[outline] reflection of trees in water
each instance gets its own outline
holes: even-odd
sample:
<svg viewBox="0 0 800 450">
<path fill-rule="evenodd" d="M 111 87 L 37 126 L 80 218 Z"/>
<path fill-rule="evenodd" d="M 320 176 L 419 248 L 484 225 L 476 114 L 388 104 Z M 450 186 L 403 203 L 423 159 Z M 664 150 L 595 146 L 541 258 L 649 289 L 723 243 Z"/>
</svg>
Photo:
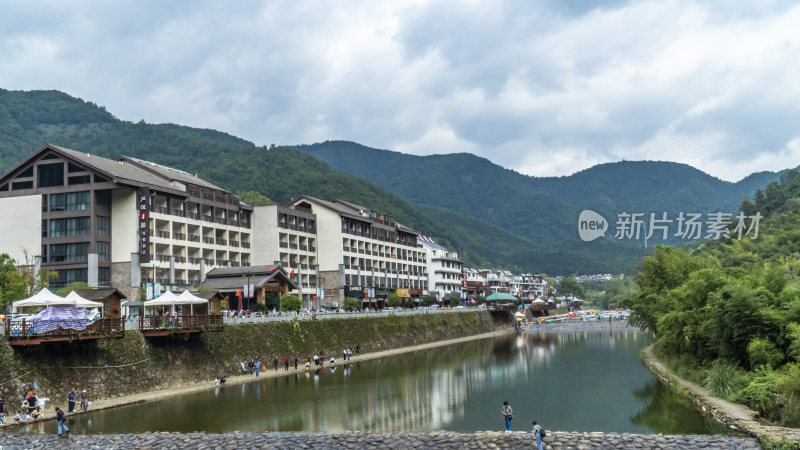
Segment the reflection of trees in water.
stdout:
<svg viewBox="0 0 800 450">
<path fill-rule="evenodd" d="M 686 399 L 673 394 L 668 387 L 655 380 L 649 382 L 640 389 L 633 390 L 634 397 L 645 402 L 644 408 L 630 419 L 633 424 L 647 427 L 656 433 L 673 434 L 729 434 L 725 427 L 707 418 L 694 408 L 690 401 Z"/>
</svg>

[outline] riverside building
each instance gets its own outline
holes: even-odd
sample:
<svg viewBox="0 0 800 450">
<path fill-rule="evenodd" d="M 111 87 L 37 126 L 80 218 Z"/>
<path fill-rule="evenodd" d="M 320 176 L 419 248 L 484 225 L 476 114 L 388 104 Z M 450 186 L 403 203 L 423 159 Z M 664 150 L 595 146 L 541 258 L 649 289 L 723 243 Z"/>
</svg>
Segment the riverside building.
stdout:
<svg viewBox="0 0 800 450">
<path fill-rule="evenodd" d="M 317 231 L 316 218 L 311 209 L 296 205 L 275 204 L 274 205 L 254 207 L 253 220 L 256 226 L 252 234 L 252 255 L 254 264 L 280 266 L 285 269 L 291 280 L 297 287 L 288 293 L 299 296 L 303 302 L 304 307 L 313 308 L 318 307 L 318 283 L 319 269 L 317 251 Z"/>
<path fill-rule="evenodd" d="M 426 252 L 427 268 L 428 277 L 427 282 L 427 288 L 431 295 L 435 296 L 439 302 L 454 305 L 458 304 L 462 298 L 463 279 L 462 264 L 456 252 L 452 252 L 435 242 L 432 238 L 425 236 L 418 236 L 417 241 Z"/>
<path fill-rule="evenodd" d="M 385 299 L 391 294 L 398 294 L 408 306 L 427 294 L 427 266 L 425 249 L 417 242 L 417 232 L 397 222 L 392 216 L 340 200 L 327 201 L 304 195 L 292 203 L 293 207 L 314 215 L 318 239 L 317 252 L 318 269 L 315 273 L 319 288 L 319 306 L 340 308 L 346 296 L 360 299 L 365 307 L 384 307 Z"/>
<path fill-rule="evenodd" d="M 253 208 L 239 201 L 229 192 L 186 172 L 125 156 L 114 160 L 47 144 L 0 177 L 0 207 L 4 213 L 0 219 L 0 251 L 8 253 L 21 264 L 27 263 L 26 256 L 34 256 L 41 269 L 58 274 L 48 282 L 49 288 L 58 288 L 77 281 L 87 282 L 91 286 L 111 286 L 133 299 L 141 283 L 155 282 L 176 287 L 201 283 L 205 273 L 215 267 L 249 266 L 251 262 L 251 215 Z"/>
</svg>

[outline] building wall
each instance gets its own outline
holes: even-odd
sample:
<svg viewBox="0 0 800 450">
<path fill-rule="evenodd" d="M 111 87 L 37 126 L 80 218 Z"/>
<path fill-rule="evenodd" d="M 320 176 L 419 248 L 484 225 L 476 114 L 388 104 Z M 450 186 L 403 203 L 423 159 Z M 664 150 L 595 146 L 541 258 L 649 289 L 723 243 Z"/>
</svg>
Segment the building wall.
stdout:
<svg viewBox="0 0 800 450">
<path fill-rule="evenodd" d="M 129 262 L 131 258 L 131 253 L 138 253 L 138 214 L 136 202 L 136 195 L 135 191 L 131 189 L 120 188 L 112 190 L 111 228 L 112 232 L 111 251 L 111 263 L 124 262 Z"/>
<path fill-rule="evenodd" d="M 338 213 L 323 207 L 315 207 L 313 210 L 316 216 L 317 222 L 317 234 L 318 262 L 321 271 L 325 271 L 338 270 L 343 258 L 342 240 L 341 219 Z"/>
<path fill-rule="evenodd" d="M 31 257 L 41 253 L 41 240 L 42 216 L 41 209 L 42 195 L 28 195 L 28 196 L 10 197 L 0 199 L 0 239 L 0 253 L 7 253 L 16 260 L 17 264 L 25 264 L 25 259 L 23 253 L 23 249 L 29 252 Z"/>
<path fill-rule="evenodd" d="M 277 220 L 277 205 L 271 205 L 269 206 L 260 206 L 254 208 L 252 219 L 253 226 L 251 240 L 252 238 L 252 265 L 269 265 L 279 260 L 279 250 Z"/>
</svg>

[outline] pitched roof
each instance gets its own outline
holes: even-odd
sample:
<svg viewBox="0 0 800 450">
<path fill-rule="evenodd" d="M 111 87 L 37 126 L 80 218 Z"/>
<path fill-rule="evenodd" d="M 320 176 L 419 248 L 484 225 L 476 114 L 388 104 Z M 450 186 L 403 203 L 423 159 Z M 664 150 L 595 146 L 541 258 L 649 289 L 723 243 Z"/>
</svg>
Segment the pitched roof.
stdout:
<svg viewBox="0 0 800 450">
<path fill-rule="evenodd" d="M 150 185 L 174 191 L 183 192 L 178 187 L 158 176 L 134 165 L 122 163 L 110 159 L 57 146 L 48 144 L 45 148 L 50 148 L 89 167 L 101 172 L 109 176 L 121 180 L 113 180 L 124 183 L 127 181 L 137 185 Z"/>
<path fill-rule="evenodd" d="M 271 281 L 276 280 L 289 286 L 289 290 L 296 290 L 298 287 L 289 277 L 285 270 L 279 266 L 250 266 L 252 267 L 222 268 L 215 268 L 206 275 L 206 280 L 200 285 L 201 287 L 220 291 L 230 291 L 242 289 L 247 282 L 243 280 L 243 276 L 250 274 L 250 282 L 256 287 L 260 287 L 267 284 Z M 263 268 L 273 268 L 274 270 L 263 272 Z M 248 273 L 247 269 L 255 269 Z"/>
<path fill-rule="evenodd" d="M 75 292 L 82 297 L 88 300 L 102 300 L 116 293 L 121 299 L 125 299 L 128 297 L 118 290 L 114 288 L 99 288 L 97 289 L 93 289 L 75 290 Z"/>
<path fill-rule="evenodd" d="M 172 168 L 148 161 L 126 156 L 123 156 L 117 159 L 137 166 L 144 170 L 151 172 L 171 181 L 176 181 L 185 184 L 192 184 L 212 189 L 224 191 L 226 190 L 219 187 L 198 177 L 181 170 Z"/>
</svg>

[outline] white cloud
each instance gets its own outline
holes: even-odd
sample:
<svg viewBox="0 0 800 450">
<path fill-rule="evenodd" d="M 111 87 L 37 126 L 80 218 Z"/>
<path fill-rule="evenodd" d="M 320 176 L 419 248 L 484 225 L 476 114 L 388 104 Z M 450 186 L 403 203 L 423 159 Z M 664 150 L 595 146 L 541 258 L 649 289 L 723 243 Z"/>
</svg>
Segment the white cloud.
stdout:
<svg viewBox="0 0 800 450">
<path fill-rule="evenodd" d="M 122 119 L 179 123 L 229 132 L 261 144 L 314 142 L 329 139 L 351 139 L 367 145 L 421 154 L 469 151 L 521 172 L 539 175 L 567 175 L 596 163 L 627 159 L 665 159 L 688 163 L 725 179 L 737 179 L 755 170 L 773 170 L 798 165 L 796 125 L 800 120 L 800 37 L 800 4 L 776 2 L 625 1 L 581 8 L 562 2 L 508 2 L 488 4 L 466 0 L 399 2 L 197 2 L 172 5 L 153 1 L 128 3 L 86 2 L 68 5 L 53 1 L 0 5 L 0 87 L 7 89 L 57 89 L 103 105 Z"/>
</svg>

